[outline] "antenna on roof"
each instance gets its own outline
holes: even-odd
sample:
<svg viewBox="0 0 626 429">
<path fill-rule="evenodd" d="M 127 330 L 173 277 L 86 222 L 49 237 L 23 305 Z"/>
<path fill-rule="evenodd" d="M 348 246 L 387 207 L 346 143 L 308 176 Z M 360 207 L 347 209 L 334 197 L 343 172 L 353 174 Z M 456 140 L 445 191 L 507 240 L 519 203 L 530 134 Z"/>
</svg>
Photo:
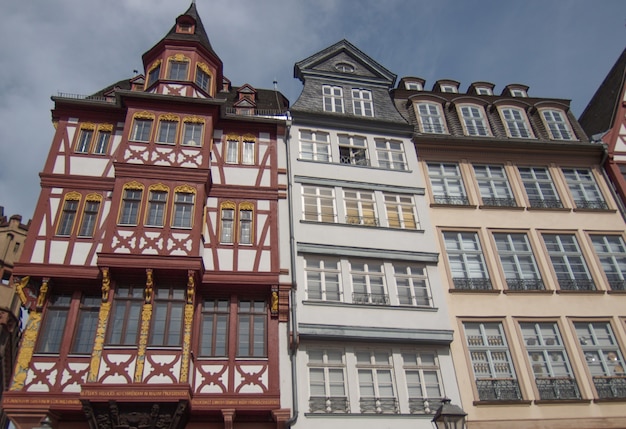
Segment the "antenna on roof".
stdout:
<svg viewBox="0 0 626 429">
<path fill-rule="evenodd" d="M 278 89 L 278 83 L 276 79 L 274 79 L 273 83 L 274 87 L 274 90 L 277 91 Z"/>
</svg>

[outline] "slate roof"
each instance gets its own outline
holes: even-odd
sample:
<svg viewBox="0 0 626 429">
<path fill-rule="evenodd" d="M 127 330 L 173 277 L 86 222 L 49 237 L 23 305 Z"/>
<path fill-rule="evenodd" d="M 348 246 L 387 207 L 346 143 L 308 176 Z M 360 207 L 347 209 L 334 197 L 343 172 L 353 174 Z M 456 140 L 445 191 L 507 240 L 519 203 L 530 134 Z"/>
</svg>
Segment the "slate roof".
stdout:
<svg viewBox="0 0 626 429">
<path fill-rule="evenodd" d="M 580 124 L 590 137 L 591 136 L 605 132 L 613 127 L 616 119 L 615 116 L 617 112 L 626 81 L 626 47 L 602 83 L 581 115 L 579 119 Z"/>
<path fill-rule="evenodd" d="M 256 109 L 263 109 L 286 111 L 289 107 L 289 102 L 285 96 L 278 91 L 266 89 L 253 88 L 256 90 L 256 98 L 254 102 Z M 231 107 L 238 101 L 238 95 L 237 90 L 241 87 L 233 87 L 227 92 L 221 92 L 217 94 L 216 98 L 226 98 L 226 106 Z"/>
</svg>

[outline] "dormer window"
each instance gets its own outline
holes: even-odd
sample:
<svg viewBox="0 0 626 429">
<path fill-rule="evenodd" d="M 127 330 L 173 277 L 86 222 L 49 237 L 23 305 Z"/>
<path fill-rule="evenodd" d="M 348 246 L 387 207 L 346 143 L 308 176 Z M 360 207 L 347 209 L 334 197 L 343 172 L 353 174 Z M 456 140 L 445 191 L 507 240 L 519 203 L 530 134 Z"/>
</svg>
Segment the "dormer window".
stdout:
<svg viewBox="0 0 626 429">
<path fill-rule="evenodd" d="M 490 132 L 488 127 L 486 124 L 485 116 L 482 107 L 473 105 L 464 105 L 459 107 L 466 136 L 489 136 Z"/>
<path fill-rule="evenodd" d="M 574 136 L 571 130 L 570 125 L 566 118 L 564 112 L 552 109 L 541 110 L 541 115 L 545 125 L 549 132 L 552 140 L 574 140 Z"/>
<path fill-rule="evenodd" d="M 415 90 L 419 91 L 423 90 L 423 89 L 422 85 L 418 82 L 405 82 L 405 89 L 410 90 Z"/>
<path fill-rule="evenodd" d="M 492 91 L 490 88 L 484 87 L 477 87 L 476 90 L 477 94 L 480 95 L 493 95 Z"/>
<path fill-rule="evenodd" d="M 525 91 L 520 89 L 512 89 L 511 92 L 511 96 L 516 97 L 527 97 L 527 95 Z"/>
<path fill-rule="evenodd" d="M 177 29 L 177 32 L 182 33 L 191 33 L 192 31 L 193 26 L 189 24 L 184 24 L 180 23 Z"/>
<path fill-rule="evenodd" d="M 445 84 L 447 85 L 441 85 L 441 92 L 448 93 L 457 93 L 457 89 L 455 86 Z"/>
<path fill-rule="evenodd" d="M 343 73 L 354 73 L 355 69 L 353 65 L 343 62 L 342 62 L 335 65 L 335 69 L 340 72 Z"/>
<path fill-rule="evenodd" d="M 505 126 L 508 136 L 514 138 L 532 138 L 534 137 L 530 129 L 524 109 L 513 107 L 503 107 L 499 110 Z"/>
</svg>

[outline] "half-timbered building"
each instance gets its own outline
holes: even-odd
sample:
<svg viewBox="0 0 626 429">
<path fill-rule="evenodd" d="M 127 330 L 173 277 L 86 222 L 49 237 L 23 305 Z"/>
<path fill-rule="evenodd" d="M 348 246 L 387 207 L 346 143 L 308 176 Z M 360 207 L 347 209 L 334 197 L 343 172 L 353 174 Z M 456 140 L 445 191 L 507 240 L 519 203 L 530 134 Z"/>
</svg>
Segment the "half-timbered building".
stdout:
<svg viewBox="0 0 626 429">
<path fill-rule="evenodd" d="M 87 98 L 64 93 L 54 97 L 52 117 L 56 132 L 40 179 L 42 188 L 21 262 L 14 269 L 14 283 L 30 312 L 10 389 L 3 399 L 3 408 L 19 428 L 47 425 L 56 428 L 143 428 L 242 427 L 253 422 L 255 427 L 281 427 L 291 414 L 280 401 L 279 348 L 287 337 L 278 333 L 286 321 L 289 283 L 281 280 L 281 268 L 289 266 L 278 258 L 278 214 L 286 205 L 286 173 L 283 160 L 285 112 L 289 103 L 279 92 L 246 86 L 234 87 L 223 75 L 223 63 L 212 48 L 194 2 L 165 36 L 142 56 L 145 73 L 117 83 Z"/>
</svg>

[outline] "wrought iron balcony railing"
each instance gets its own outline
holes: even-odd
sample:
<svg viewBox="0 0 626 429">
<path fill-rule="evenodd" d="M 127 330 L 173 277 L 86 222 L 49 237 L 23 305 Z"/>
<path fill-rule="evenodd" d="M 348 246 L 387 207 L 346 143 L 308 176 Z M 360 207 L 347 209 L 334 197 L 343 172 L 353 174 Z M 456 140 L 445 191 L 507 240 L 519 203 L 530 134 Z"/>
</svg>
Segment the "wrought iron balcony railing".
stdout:
<svg viewBox="0 0 626 429">
<path fill-rule="evenodd" d="M 576 379 L 565 377 L 537 377 L 535 380 L 540 397 L 540 399 L 545 400 L 580 399 L 580 392 L 575 380 Z"/>
<path fill-rule="evenodd" d="M 512 198 L 506 198 L 486 197 L 488 198 L 483 197 L 482 200 L 484 206 L 497 207 L 517 207 L 516 199 Z"/>
<path fill-rule="evenodd" d="M 563 208 L 563 205 L 561 201 L 555 198 L 529 198 L 529 203 L 532 208 Z"/>
<path fill-rule="evenodd" d="M 395 414 L 399 412 L 398 407 L 398 402 L 396 398 L 360 398 L 360 408 L 362 413 L 390 414 Z"/>
<path fill-rule="evenodd" d="M 578 291 L 589 291 L 596 290 L 595 284 L 594 284 L 593 280 L 589 279 L 558 279 L 559 286 L 561 290 Z"/>
<path fill-rule="evenodd" d="M 612 290 L 618 290 L 622 291 L 626 290 L 626 280 L 621 278 L 619 274 L 614 273 L 612 274 L 607 274 L 607 278 L 610 286 Z"/>
<path fill-rule="evenodd" d="M 370 226 L 378 226 L 378 219 L 374 217 L 370 216 L 355 216 L 350 215 L 346 216 L 346 223 L 350 224 Z"/>
<path fill-rule="evenodd" d="M 388 295 L 384 294 L 362 293 L 358 292 L 354 292 L 352 297 L 353 303 L 362 304 L 389 305 L 389 299 Z"/>
<path fill-rule="evenodd" d="M 577 208 L 585 209 L 600 210 L 606 210 L 608 209 L 608 205 L 603 201 L 597 201 L 579 200 L 575 200 L 575 204 Z"/>
<path fill-rule="evenodd" d="M 469 205 L 469 202 L 466 196 L 447 196 L 436 195 L 434 198 L 435 203 L 439 204 L 456 205 Z"/>
<path fill-rule="evenodd" d="M 512 378 L 508 379 L 504 379 L 484 379 L 476 380 L 477 389 L 479 394 L 480 401 L 497 401 L 520 400 L 522 399 L 520 388 L 517 380 Z"/>
<path fill-rule="evenodd" d="M 541 279 L 507 279 L 507 285 L 509 290 L 515 290 L 519 291 L 522 290 L 526 291 L 537 290 L 545 290 L 545 287 Z"/>
<path fill-rule="evenodd" d="M 349 413 L 349 402 L 347 397 L 310 397 L 309 401 L 310 413 Z"/>
<path fill-rule="evenodd" d="M 597 391 L 599 398 L 604 399 L 620 398 L 622 399 L 626 398 L 626 376 L 610 376 L 608 377 L 594 376 L 593 381 Z"/>
<path fill-rule="evenodd" d="M 455 289 L 466 290 L 491 290 L 492 286 L 491 282 L 489 278 L 454 278 L 453 281 Z"/>
<path fill-rule="evenodd" d="M 286 111 L 279 109 L 260 109 L 248 108 L 226 107 L 226 114 L 230 115 L 245 116 L 274 117 L 282 117 L 286 115 Z"/>
</svg>

